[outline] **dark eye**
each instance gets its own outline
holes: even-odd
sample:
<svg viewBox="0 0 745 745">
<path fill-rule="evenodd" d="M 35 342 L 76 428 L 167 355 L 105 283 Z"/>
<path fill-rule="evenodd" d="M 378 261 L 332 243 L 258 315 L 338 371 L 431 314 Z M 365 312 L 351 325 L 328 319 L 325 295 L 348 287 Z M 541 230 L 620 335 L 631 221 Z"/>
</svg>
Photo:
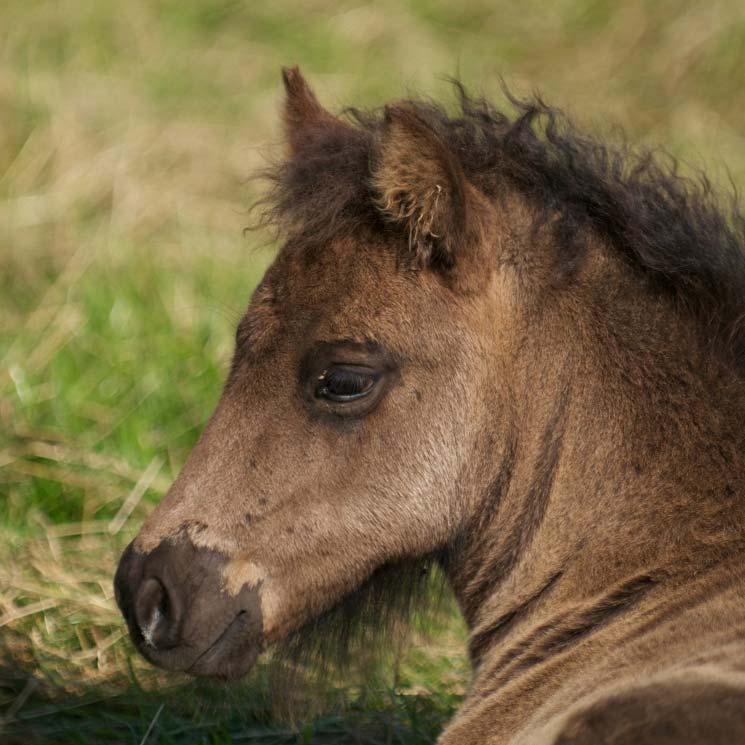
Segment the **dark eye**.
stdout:
<svg viewBox="0 0 745 745">
<path fill-rule="evenodd" d="M 317 398 L 322 398 L 334 402 L 348 402 L 364 397 L 372 391 L 377 381 L 377 375 L 367 370 L 348 366 L 344 367 L 336 367 L 326 370 L 319 376 L 315 394 Z"/>
</svg>

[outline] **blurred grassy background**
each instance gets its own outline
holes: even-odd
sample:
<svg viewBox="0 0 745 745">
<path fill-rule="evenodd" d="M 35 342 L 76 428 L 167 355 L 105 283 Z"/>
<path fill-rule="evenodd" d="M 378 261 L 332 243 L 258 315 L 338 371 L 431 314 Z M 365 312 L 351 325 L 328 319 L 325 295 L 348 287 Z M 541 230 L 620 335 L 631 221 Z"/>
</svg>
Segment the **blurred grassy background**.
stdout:
<svg viewBox="0 0 745 745">
<path fill-rule="evenodd" d="M 216 400 L 230 355 L 235 323 L 272 252 L 253 252 L 263 236 L 242 234 L 254 189 L 246 179 L 278 141 L 279 66 L 298 62 L 327 106 L 376 105 L 411 91 L 439 97 L 451 95 L 443 77 L 456 74 L 470 87 L 499 99 L 498 74 L 521 94 L 537 89 L 597 132 L 620 123 L 637 139 L 663 145 L 721 181 L 745 182 L 745 6 L 741 1 L 609 0 L 414 2 L 167 0 L 4 0 L 0 6 L 0 739 L 4 742 L 100 742 L 431 743 L 467 685 L 462 628 L 455 617 L 434 627 L 392 671 L 388 688 L 347 695 L 350 704 L 296 730 L 271 720 L 260 672 L 246 686 L 228 689 L 158 675 L 133 655 L 112 600 L 111 575 L 118 552 L 178 470 Z"/>
</svg>

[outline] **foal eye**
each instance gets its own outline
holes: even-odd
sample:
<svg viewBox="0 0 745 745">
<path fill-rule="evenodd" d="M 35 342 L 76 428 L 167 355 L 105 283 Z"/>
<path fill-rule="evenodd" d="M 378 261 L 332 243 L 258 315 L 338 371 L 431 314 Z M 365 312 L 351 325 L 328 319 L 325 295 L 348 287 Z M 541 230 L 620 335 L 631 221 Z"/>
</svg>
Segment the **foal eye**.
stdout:
<svg viewBox="0 0 745 745">
<path fill-rule="evenodd" d="M 315 394 L 317 398 L 325 399 L 329 401 L 342 403 L 359 399 L 369 394 L 373 389 L 377 380 L 377 376 L 367 370 L 347 366 L 345 367 L 336 367 L 325 371 L 319 376 Z"/>
</svg>

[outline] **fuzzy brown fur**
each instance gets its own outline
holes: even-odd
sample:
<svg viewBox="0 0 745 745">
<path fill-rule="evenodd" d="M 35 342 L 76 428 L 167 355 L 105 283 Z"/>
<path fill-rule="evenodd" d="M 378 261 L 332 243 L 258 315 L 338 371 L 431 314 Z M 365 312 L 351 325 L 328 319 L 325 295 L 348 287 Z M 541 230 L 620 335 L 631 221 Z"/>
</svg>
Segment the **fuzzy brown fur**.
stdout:
<svg viewBox="0 0 745 745">
<path fill-rule="evenodd" d="M 374 612 L 390 590 L 424 587 L 417 566 L 441 565 L 469 625 L 473 680 L 462 708 L 439 739 L 443 745 L 723 744 L 745 740 L 745 380 L 745 233 L 739 212 L 719 209 L 705 180 L 690 182 L 660 158 L 598 143 L 576 132 L 559 114 L 539 102 L 517 103 L 514 118 L 460 92 L 461 111 L 452 118 L 431 102 L 408 101 L 341 119 L 324 111 L 296 69 L 285 71 L 287 158 L 267 172 L 272 185 L 263 213 L 286 241 L 240 324 L 232 368 L 220 404 L 181 474 L 134 542 L 117 579 L 117 594 L 138 645 L 158 664 L 214 675 L 237 673 L 267 643 L 301 648 L 327 620 L 345 645 L 355 609 Z M 369 390 L 359 400 L 329 401 L 325 386 L 341 369 L 371 371 Z M 167 557 L 186 550 L 193 564 L 176 569 Z"/>
</svg>

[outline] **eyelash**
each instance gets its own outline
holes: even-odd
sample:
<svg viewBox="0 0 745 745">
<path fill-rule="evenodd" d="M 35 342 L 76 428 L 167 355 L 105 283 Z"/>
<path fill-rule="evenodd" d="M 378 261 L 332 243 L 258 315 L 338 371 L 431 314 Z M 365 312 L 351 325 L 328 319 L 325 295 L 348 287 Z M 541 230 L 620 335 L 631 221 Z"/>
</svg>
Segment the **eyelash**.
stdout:
<svg viewBox="0 0 745 745">
<path fill-rule="evenodd" d="M 333 402 L 342 403 L 357 400 L 369 394 L 374 388 L 377 381 L 377 376 L 368 371 L 346 367 L 336 367 L 325 371 L 319 376 L 315 394 L 317 398 L 321 398 Z"/>
</svg>

